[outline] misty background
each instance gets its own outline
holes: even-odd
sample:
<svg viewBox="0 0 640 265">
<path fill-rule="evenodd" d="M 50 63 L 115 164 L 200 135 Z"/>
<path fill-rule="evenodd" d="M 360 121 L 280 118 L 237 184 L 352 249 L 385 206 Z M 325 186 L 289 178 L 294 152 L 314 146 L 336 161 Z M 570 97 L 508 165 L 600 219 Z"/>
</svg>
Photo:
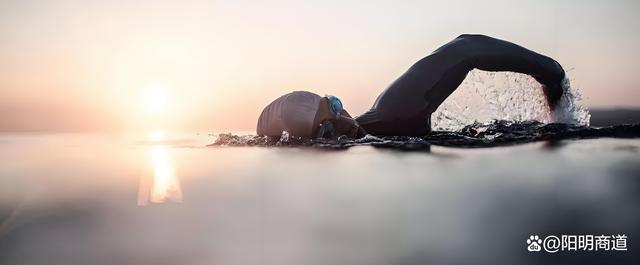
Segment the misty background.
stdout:
<svg viewBox="0 0 640 265">
<path fill-rule="evenodd" d="M 351 113 L 357 115 L 367 110 L 381 91 L 416 61 L 462 33 L 481 33 L 508 40 L 557 59 L 572 78 L 572 85 L 582 91 L 585 104 L 591 108 L 640 108 L 637 71 L 640 64 L 640 25 L 637 15 L 640 5 L 637 1 L 574 0 L 470 1 L 172 1 L 2 1 L 0 8 L 0 131 L 58 131 L 121 130 L 161 120 L 164 126 L 189 130 L 208 130 L 253 129 L 261 109 L 273 99 L 292 90 L 304 90 L 340 96 Z M 140 107 L 145 88 L 162 83 L 171 99 L 170 112 L 151 115 L 143 114 Z"/>
</svg>

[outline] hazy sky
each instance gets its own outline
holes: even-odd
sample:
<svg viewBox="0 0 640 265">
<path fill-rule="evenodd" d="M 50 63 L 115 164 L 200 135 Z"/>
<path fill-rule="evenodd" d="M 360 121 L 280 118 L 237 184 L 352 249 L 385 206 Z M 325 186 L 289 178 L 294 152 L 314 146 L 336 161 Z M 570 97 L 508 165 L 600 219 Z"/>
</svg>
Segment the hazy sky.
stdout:
<svg viewBox="0 0 640 265">
<path fill-rule="evenodd" d="M 568 70 L 574 86 L 581 88 L 587 105 L 593 107 L 640 106 L 639 68 L 640 64 L 640 1 L 583 0 L 471 1 L 204 1 L 0 1 L 0 130 L 71 130 L 127 128 L 160 125 L 199 130 L 253 129 L 262 108 L 276 97 L 293 90 L 308 90 L 323 94 L 338 94 L 352 114 L 362 113 L 369 108 L 379 92 L 417 60 L 462 33 L 482 33 L 509 40 L 555 58 Z"/>
</svg>

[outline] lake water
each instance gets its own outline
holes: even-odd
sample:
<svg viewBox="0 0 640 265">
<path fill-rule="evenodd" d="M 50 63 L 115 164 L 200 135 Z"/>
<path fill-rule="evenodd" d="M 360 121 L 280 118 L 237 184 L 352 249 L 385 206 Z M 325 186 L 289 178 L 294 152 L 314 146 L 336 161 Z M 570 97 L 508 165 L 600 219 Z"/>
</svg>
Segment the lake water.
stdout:
<svg viewBox="0 0 640 265">
<path fill-rule="evenodd" d="M 205 134 L 169 137 L 158 134 L 143 137 L 95 134 L 5 134 L 0 136 L 0 264 L 430 264 L 523 264 L 556 263 L 607 264 L 638 263 L 640 229 L 640 140 L 603 138 L 584 140 L 541 141 L 513 146 L 469 149 L 436 146 L 412 152 L 358 145 L 345 150 L 329 150 L 305 147 L 205 147 L 215 139 Z M 627 251 L 600 251 L 528 252 L 526 240 L 532 235 L 602 235 L 627 235 Z"/>
</svg>

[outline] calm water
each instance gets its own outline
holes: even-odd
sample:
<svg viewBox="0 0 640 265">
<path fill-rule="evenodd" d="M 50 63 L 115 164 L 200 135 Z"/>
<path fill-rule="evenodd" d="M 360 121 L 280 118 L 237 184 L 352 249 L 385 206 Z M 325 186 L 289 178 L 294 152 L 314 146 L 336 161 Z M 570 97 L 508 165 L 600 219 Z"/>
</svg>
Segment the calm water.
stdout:
<svg viewBox="0 0 640 265">
<path fill-rule="evenodd" d="M 640 140 L 606 138 L 533 143 L 504 147 L 468 149 L 432 146 L 429 151 L 407 152 L 364 146 L 335 151 L 309 148 L 204 147 L 215 140 L 206 135 L 130 137 L 83 134 L 4 134 L 0 139 L 0 264 L 444 264 L 637 263 L 640 243 Z M 525 240 L 532 234 L 545 235 L 580 234 L 628 235 L 627 252 L 528 253 Z"/>
</svg>

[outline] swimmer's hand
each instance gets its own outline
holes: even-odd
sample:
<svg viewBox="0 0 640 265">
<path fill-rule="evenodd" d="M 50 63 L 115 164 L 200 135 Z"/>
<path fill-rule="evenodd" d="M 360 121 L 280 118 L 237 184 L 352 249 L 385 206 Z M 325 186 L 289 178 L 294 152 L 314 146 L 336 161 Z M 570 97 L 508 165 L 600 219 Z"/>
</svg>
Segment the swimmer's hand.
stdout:
<svg viewBox="0 0 640 265">
<path fill-rule="evenodd" d="M 550 58 L 544 68 L 543 74 L 533 76 L 542 86 L 543 91 L 547 100 L 547 102 L 552 112 L 558 104 L 564 91 L 563 92 L 562 84 L 564 80 L 565 76 L 565 72 L 561 65 L 556 61 Z"/>
<path fill-rule="evenodd" d="M 555 108 L 558 104 L 560 100 L 563 93 L 563 89 L 561 85 L 562 84 L 555 82 L 557 83 L 551 84 L 543 84 L 542 87 L 549 106 L 551 110 L 554 110 Z"/>
</svg>

